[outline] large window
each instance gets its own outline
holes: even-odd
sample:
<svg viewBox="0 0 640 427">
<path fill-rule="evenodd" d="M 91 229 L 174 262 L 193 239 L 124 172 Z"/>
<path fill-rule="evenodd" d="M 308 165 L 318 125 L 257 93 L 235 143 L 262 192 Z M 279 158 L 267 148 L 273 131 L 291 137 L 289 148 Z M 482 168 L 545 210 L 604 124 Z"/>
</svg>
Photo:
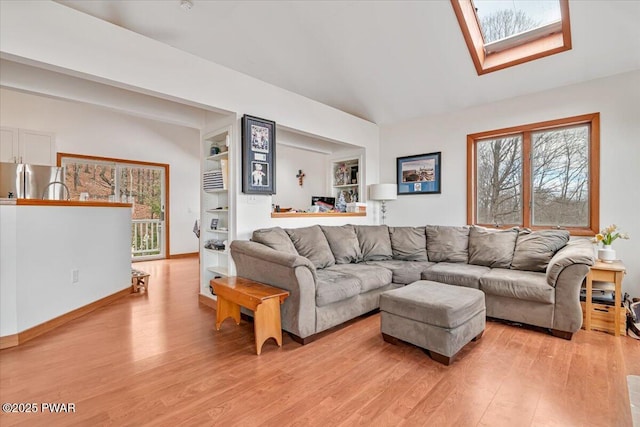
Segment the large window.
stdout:
<svg viewBox="0 0 640 427">
<path fill-rule="evenodd" d="M 587 115 L 468 135 L 468 223 L 498 227 L 518 225 L 535 229 L 554 228 L 564 228 L 577 235 L 589 235 L 599 232 L 599 113 Z"/>
</svg>

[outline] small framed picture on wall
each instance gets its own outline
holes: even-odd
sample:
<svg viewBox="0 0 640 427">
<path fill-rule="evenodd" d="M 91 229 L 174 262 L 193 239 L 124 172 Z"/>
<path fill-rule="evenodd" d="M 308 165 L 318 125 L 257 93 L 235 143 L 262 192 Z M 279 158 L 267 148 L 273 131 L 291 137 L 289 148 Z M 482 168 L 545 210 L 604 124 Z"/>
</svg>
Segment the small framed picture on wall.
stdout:
<svg viewBox="0 0 640 427">
<path fill-rule="evenodd" d="M 418 194 L 437 194 L 441 193 L 441 151 L 432 153 L 401 157 L 397 158 L 397 195 Z"/>
</svg>

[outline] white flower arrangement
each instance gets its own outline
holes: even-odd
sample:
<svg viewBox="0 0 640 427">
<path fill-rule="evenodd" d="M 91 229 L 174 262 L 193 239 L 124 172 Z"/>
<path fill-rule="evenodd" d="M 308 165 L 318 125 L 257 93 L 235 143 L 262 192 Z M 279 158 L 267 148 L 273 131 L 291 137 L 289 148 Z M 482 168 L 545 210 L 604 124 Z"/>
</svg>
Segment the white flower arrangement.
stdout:
<svg viewBox="0 0 640 427">
<path fill-rule="evenodd" d="M 602 242 L 604 246 L 605 245 L 611 245 L 617 238 L 624 239 L 629 239 L 629 235 L 626 233 L 620 232 L 615 224 L 613 224 L 601 230 L 592 240 L 593 243 L 598 243 Z"/>
</svg>

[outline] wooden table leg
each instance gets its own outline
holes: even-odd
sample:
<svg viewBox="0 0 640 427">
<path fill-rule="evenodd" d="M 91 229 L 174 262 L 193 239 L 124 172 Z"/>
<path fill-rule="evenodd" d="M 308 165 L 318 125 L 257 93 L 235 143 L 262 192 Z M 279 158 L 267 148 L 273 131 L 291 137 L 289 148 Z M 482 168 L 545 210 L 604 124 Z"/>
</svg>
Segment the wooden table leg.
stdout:
<svg viewBox="0 0 640 427">
<path fill-rule="evenodd" d="M 258 306 L 255 312 L 254 327 L 254 331 L 257 355 L 260 355 L 262 347 L 265 341 L 270 338 L 273 337 L 280 348 L 282 345 L 282 335 L 280 313 L 280 302 L 278 297 L 274 298 L 266 299 Z"/>
<path fill-rule="evenodd" d="M 240 323 L 240 306 L 236 304 L 225 299 L 219 295 L 217 295 L 216 325 L 216 330 L 219 330 L 221 324 L 227 317 L 232 317 L 235 321 L 238 326 Z"/>
<path fill-rule="evenodd" d="M 591 328 L 592 301 L 592 291 L 593 281 L 591 269 L 586 276 L 586 285 L 585 308 L 585 330 L 590 332 Z"/>
<path fill-rule="evenodd" d="M 615 329 L 614 334 L 616 337 L 620 335 L 620 320 L 621 298 L 621 294 L 622 278 L 624 273 L 621 271 L 615 271 L 615 291 L 614 302 L 615 306 L 614 309 L 614 313 L 615 317 L 614 324 Z"/>
</svg>

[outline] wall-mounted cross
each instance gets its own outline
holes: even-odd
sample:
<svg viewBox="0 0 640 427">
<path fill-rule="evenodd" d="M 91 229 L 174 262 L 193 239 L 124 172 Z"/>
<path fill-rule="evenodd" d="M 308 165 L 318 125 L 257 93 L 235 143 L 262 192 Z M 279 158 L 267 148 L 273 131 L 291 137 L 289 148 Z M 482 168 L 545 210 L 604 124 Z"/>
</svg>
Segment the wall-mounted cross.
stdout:
<svg viewBox="0 0 640 427">
<path fill-rule="evenodd" d="M 297 176 L 296 174 L 296 178 L 298 178 L 299 185 L 302 187 L 303 185 L 303 180 L 305 176 L 306 176 L 302 170 L 299 170 Z"/>
</svg>

